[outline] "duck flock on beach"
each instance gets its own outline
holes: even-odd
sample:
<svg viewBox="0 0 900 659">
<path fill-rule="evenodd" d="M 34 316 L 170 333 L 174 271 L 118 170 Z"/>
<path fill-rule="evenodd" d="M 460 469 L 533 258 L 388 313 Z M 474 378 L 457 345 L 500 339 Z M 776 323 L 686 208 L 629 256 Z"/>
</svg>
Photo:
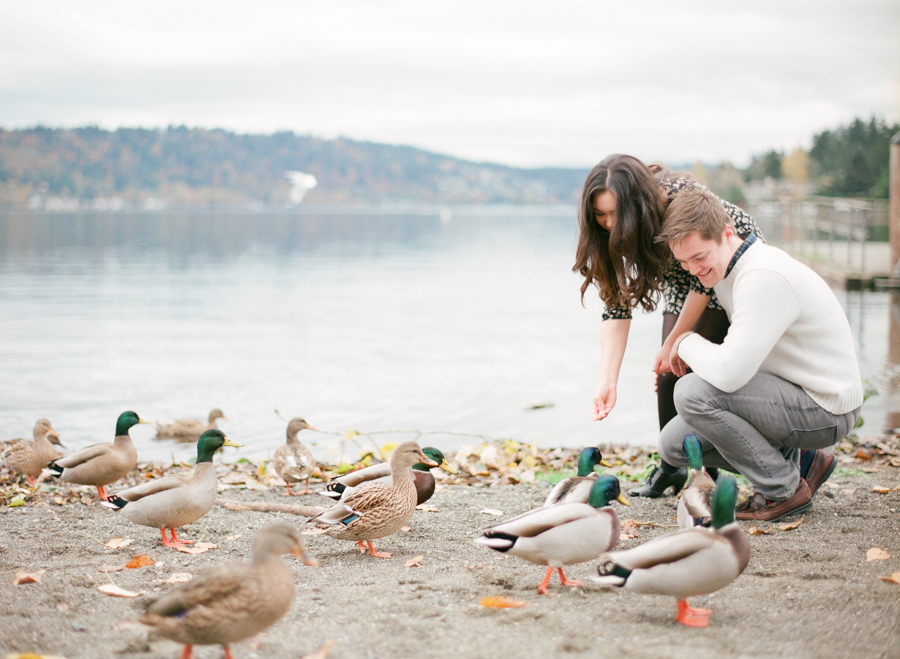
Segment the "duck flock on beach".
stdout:
<svg viewBox="0 0 900 659">
<path fill-rule="evenodd" d="M 677 621 L 690 627 L 707 627 L 711 610 L 689 608 L 687 598 L 712 593 L 733 582 L 747 566 L 750 550 L 746 533 L 733 521 L 738 488 L 733 478 L 722 476 L 714 480 L 702 466 L 700 446 L 695 436 L 687 436 L 684 447 L 692 468 L 692 479 L 678 502 L 678 530 L 624 551 L 612 551 L 620 540 L 621 524 L 611 502 L 629 505 L 615 476 L 594 471 L 599 466 L 609 467 L 596 447 L 584 448 L 579 457 L 577 475 L 558 482 L 542 506 L 485 529 L 473 542 L 548 568 L 536 591 L 545 594 L 555 569 L 563 586 L 576 587 L 584 584 L 566 578 L 563 567 L 598 559 L 596 583 L 641 593 L 667 595 L 677 598 Z M 158 437 L 197 442 L 196 465 L 190 477 L 165 476 L 110 494 L 105 490 L 137 468 L 137 452 L 128 432 L 135 424 L 148 423 L 129 410 L 117 418 L 114 442 L 98 443 L 61 458 L 59 436 L 47 418 L 38 419 L 31 438 L 9 441 L 0 458 L 8 468 L 23 475 L 33 488 L 42 474 L 66 482 L 96 487 L 101 503 L 132 523 L 159 529 L 163 546 L 174 547 L 193 542 L 176 536 L 176 530 L 203 517 L 215 504 L 218 486 L 212 457 L 225 446 L 241 447 L 216 426 L 217 419 L 225 418 L 220 410 L 212 410 L 207 424 L 192 419 L 157 426 Z M 317 562 L 306 550 L 297 527 L 278 521 L 264 526 L 253 539 L 251 562 L 226 562 L 151 601 L 139 620 L 158 635 L 185 644 L 182 659 L 190 659 L 193 645 L 220 644 L 230 659 L 229 645 L 253 636 L 275 623 L 288 611 L 294 595 L 293 577 L 280 555 L 293 554 L 312 567 Z M 373 542 L 396 533 L 435 491 L 434 468 L 456 473 L 439 450 L 408 441 L 395 447 L 388 463 L 374 465 L 328 481 L 322 494 L 332 499 L 331 505 L 308 520 L 305 535 L 324 535 L 356 543 L 361 553 L 377 558 L 391 558 L 391 553 L 376 551 Z M 291 484 L 306 483 L 305 495 L 316 463 L 310 450 L 297 438 L 302 430 L 316 430 L 299 417 L 289 420 L 285 444 L 276 450 L 272 464 L 291 494 Z"/>
</svg>

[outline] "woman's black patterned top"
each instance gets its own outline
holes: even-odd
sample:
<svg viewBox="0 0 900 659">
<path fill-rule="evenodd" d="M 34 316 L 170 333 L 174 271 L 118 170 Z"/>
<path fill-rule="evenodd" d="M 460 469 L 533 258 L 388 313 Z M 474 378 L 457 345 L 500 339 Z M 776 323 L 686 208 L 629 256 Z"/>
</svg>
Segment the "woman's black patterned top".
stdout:
<svg viewBox="0 0 900 659">
<path fill-rule="evenodd" d="M 690 290 L 694 290 L 711 297 L 706 307 L 714 309 L 722 309 L 713 291 L 702 286 L 698 279 L 682 268 L 678 261 L 672 259 L 664 276 L 663 299 L 663 313 L 679 315 Z M 740 208 L 721 199 L 723 205 L 731 220 L 737 235 L 743 238 L 754 232 L 759 238 L 764 240 L 761 230 L 747 213 Z M 705 186 L 690 178 L 676 177 L 661 179 L 660 184 L 664 189 L 670 201 L 680 192 L 686 189 L 706 190 Z M 627 304 L 605 308 L 602 319 L 630 319 L 632 310 Z"/>
</svg>

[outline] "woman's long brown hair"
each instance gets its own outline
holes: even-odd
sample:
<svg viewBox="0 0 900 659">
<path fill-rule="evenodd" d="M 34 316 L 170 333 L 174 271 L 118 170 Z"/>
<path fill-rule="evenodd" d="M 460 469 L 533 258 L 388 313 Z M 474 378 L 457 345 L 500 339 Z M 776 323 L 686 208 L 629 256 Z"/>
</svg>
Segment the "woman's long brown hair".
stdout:
<svg viewBox="0 0 900 659">
<path fill-rule="evenodd" d="M 584 185 L 579 212 L 579 235 L 574 270 L 586 277 L 581 287 L 582 304 L 586 290 L 593 283 L 598 287 L 602 301 L 609 307 L 625 304 L 632 308 L 640 306 L 647 311 L 653 311 L 658 302 L 670 256 L 668 246 L 654 241 L 662 225 L 664 210 L 658 185 L 653 174 L 639 159 L 627 155 L 613 154 L 601 161 L 589 174 Z M 596 222 L 593 206 L 594 196 L 609 190 L 616 198 L 615 221 L 611 232 Z"/>
</svg>

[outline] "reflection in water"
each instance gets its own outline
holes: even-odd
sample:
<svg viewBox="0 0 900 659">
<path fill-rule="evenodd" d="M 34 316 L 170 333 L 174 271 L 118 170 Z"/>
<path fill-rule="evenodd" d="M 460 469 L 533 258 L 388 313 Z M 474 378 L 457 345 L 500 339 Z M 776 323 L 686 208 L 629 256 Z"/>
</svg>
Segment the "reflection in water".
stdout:
<svg viewBox="0 0 900 659">
<path fill-rule="evenodd" d="M 420 428 L 480 433 L 551 445 L 579 446 L 607 442 L 655 443 L 657 423 L 650 367 L 659 345 L 660 317 L 638 313 L 633 323 L 613 415 L 599 424 L 590 421 L 590 402 L 598 375 L 600 307 L 593 292 L 579 305 L 580 277 L 571 272 L 575 241 L 574 209 L 512 208 L 453 208 L 452 213 L 370 212 L 355 213 L 306 207 L 300 212 L 276 214 L 150 214 L 0 215 L 0 358 L 5 376 L 0 384 L 0 437 L 27 436 L 37 417 L 48 416 L 71 449 L 112 438 L 116 416 L 128 408 L 151 420 L 205 416 L 216 406 L 230 419 L 222 429 L 246 446 L 238 455 L 267 456 L 284 441 L 284 425 L 273 409 L 342 434 L 348 429 Z M 861 369 L 882 391 L 864 410 L 871 432 L 880 429 L 897 368 L 886 378 L 888 293 L 840 293 L 860 347 Z M 188 457 L 192 449 L 150 440 L 152 429 L 142 427 L 132 430 L 142 459 Z M 338 436 L 308 434 L 323 459 L 334 459 Z M 478 439 L 426 434 L 419 440 L 449 450 Z M 522 408 L 529 401 L 553 402 L 554 407 L 528 412 Z"/>
</svg>

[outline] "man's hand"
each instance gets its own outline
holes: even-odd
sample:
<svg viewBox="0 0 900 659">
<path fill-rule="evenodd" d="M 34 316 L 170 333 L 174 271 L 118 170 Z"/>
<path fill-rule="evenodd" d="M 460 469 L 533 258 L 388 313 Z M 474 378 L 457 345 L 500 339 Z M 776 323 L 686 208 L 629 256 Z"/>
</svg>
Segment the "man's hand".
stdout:
<svg viewBox="0 0 900 659">
<path fill-rule="evenodd" d="M 605 418 L 610 413 L 614 406 L 616 401 L 616 386 L 606 384 L 605 382 L 601 382 L 596 392 L 593 402 L 593 420 L 597 421 Z"/>
</svg>

